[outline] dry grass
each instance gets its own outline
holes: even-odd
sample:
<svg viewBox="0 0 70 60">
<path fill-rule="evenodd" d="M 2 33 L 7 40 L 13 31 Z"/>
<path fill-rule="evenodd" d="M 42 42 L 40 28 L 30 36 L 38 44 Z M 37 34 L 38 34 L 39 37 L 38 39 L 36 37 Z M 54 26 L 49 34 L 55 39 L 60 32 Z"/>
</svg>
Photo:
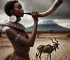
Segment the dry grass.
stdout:
<svg viewBox="0 0 70 60">
<path fill-rule="evenodd" d="M 54 35 L 48 34 L 41 34 L 43 35 L 39 36 L 39 38 L 36 38 L 36 39 L 34 47 L 31 47 L 31 49 L 29 53 L 30 54 L 30 58 L 35 60 L 35 55 L 37 51 L 37 49 L 36 49 L 38 45 L 42 45 L 40 44 L 44 45 L 51 44 L 52 46 L 52 43 L 50 39 L 47 37 L 49 37 L 53 38 L 54 41 L 54 38 L 52 37 L 56 37 L 59 42 L 60 46 L 59 44 L 59 49 L 57 49 L 55 53 L 55 51 L 52 52 L 52 60 L 70 60 L 70 39 L 65 37 L 67 36 L 66 35 L 68 34 L 63 35 L 65 34 L 60 35 L 62 34 L 58 35 L 60 34 L 52 34 Z M 0 47 L 0 60 L 4 60 L 5 57 L 9 54 L 13 52 L 13 48 L 8 40 L 4 34 L 2 38 L 0 38 L 0 46 L 4 45 L 3 46 L 3 47 Z M 47 56 L 47 54 L 42 54 L 42 60 L 45 60 Z M 8 47 L 5 45 L 8 45 L 12 47 Z M 4 46 L 5 46 L 6 47 L 4 47 Z"/>
</svg>

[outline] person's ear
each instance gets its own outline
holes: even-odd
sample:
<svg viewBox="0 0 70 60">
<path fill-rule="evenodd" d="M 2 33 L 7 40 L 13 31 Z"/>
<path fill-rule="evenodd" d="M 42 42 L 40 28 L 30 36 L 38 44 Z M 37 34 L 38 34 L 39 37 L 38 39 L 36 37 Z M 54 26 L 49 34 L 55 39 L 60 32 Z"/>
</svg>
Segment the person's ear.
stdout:
<svg viewBox="0 0 70 60">
<path fill-rule="evenodd" d="M 13 14 L 15 12 L 12 10 L 10 10 L 10 13 Z"/>
</svg>

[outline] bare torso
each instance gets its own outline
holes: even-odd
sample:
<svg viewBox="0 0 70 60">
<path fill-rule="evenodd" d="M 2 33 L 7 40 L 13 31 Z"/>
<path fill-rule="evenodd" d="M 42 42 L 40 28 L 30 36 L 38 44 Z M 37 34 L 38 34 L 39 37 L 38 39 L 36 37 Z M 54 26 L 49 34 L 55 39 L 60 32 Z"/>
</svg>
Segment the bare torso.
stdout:
<svg viewBox="0 0 70 60">
<path fill-rule="evenodd" d="M 12 39 L 10 35 L 9 37 L 8 33 L 7 35 L 12 44 L 14 48 L 14 52 L 12 52 L 18 56 L 23 57 L 29 57 L 29 54 L 30 46 L 25 45 L 19 42 Z M 17 29 L 15 29 L 17 33 L 28 39 L 30 37 L 24 32 L 26 31 L 21 31 Z"/>
</svg>

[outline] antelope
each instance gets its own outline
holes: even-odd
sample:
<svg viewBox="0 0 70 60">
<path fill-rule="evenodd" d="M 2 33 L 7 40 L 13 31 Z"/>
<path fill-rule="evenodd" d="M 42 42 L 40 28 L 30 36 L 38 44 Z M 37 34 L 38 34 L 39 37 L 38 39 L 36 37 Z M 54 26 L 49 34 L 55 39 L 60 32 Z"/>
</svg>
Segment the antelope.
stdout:
<svg viewBox="0 0 70 60">
<path fill-rule="evenodd" d="M 40 45 L 37 47 L 38 53 L 36 53 L 36 60 L 39 56 L 39 59 L 41 60 L 41 57 L 42 53 L 47 53 L 47 60 L 48 60 L 48 56 L 50 56 L 50 60 L 51 60 L 51 53 L 55 50 L 56 52 L 56 48 L 59 49 L 58 45 L 59 45 L 57 40 L 56 39 L 55 37 L 55 42 L 53 42 L 53 41 L 50 37 L 51 41 L 52 41 L 53 45 L 47 44 L 49 45 Z"/>
</svg>

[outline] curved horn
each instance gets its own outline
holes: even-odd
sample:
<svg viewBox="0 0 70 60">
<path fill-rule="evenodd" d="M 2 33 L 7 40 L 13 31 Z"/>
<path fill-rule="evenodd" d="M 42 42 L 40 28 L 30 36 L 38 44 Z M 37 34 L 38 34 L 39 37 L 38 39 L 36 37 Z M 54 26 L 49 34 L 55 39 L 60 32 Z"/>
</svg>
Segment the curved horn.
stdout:
<svg viewBox="0 0 70 60">
<path fill-rule="evenodd" d="M 54 36 L 56 42 L 58 43 L 58 42 Z"/>
<path fill-rule="evenodd" d="M 62 0 L 55 0 L 55 1 L 51 7 L 51 8 L 46 11 L 42 13 L 39 13 L 38 17 L 44 17 L 49 15 L 53 13 L 63 2 Z M 31 13 L 24 13 L 27 14 L 31 15 Z"/>
<path fill-rule="evenodd" d="M 50 38 L 52 42 L 54 43 L 56 43 L 52 41 L 54 40 L 49 37 L 49 40 Z"/>
</svg>

